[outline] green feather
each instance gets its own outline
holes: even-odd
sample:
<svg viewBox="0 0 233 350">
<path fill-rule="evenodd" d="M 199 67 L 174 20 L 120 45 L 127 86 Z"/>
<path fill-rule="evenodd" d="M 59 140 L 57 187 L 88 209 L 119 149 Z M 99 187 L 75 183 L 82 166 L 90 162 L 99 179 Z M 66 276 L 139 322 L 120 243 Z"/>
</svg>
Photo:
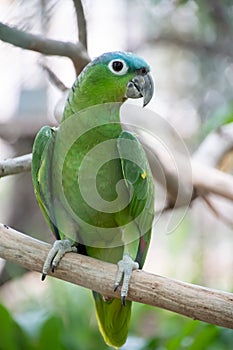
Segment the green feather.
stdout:
<svg viewBox="0 0 233 350">
<path fill-rule="evenodd" d="M 99 328 L 106 343 L 110 346 L 117 348 L 121 347 L 125 342 L 127 338 L 129 325 L 130 321 L 132 301 L 127 301 L 126 307 L 122 305 L 121 300 L 117 299 L 112 299 L 108 301 L 104 301 L 103 297 L 99 293 L 93 292 L 96 308 L 96 314 Z"/>
<path fill-rule="evenodd" d="M 141 269 L 144 262 L 149 243 L 154 212 L 153 208 L 154 194 L 152 177 L 145 153 L 141 145 L 135 136 L 127 132 L 123 132 L 120 122 L 120 107 L 125 100 L 126 88 L 129 81 L 138 74 L 139 69 L 149 69 L 147 63 L 142 59 L 130 53 L 115 52 L 105 54 L 96 59 L 87 66 L 77 79 L 69 95 L 65 108 L 61 125 L 56 130 L 46 127 L 41 130 L 36 138 L 33 149 L 32 176 L 36 197 L 45 218 L 58 239 L 71 238 L 76 242 L 81 243 L 82 251 L 92 257 L 115 264 L 121 259 L 126 248 L 130 254 L 131 258 L 138 261 Z M 107 344 L 117 347 L 122 346 L 126 340 L 128 332 L 131 310 L 131 302 L 127 300 L 127 306 L 123 306 L 120 299 L 104 300 L 102 296 L 97 293 L 93 292 L 96 308 L 98 323 L 102 334 Z M 112 73 L 109 68 L 109 63 L 114 59 L 124 61 L 127 67 L 127 73 L 118 75 Z M 90 185 L 93 181 L 103 202 L 96 201 L 97 209 L 84 200 L 82 189 L 88 197 L 93 200 L 93 189 Z M 104 154 L 110 158 L 103 165 L 98 168 L 98 163 L 102 161 Z M 98 145 L 104 145 L 111 140 L 111 145 L 101 149 Z M 114 205 L 116 210 L 105 210 Z M 82 176 L 83 164 L 87 165 Z M 95 156 L 89 156 L 94 148 Z M 131 147 L 127 147 L 127 142 L 131 142 Z M 120 180 L 121 188 L 117 187 Z M 95 179 L 96 167 L 98 171 Z M 82 187 L 79 181 L 83 181 Z M 123 239 L 127 238 L 128 243 Z"/>
<path fill-rule="evenodd" d="M 55 223 L 55 219 L 52 204 L 53 203 L 52 196 L 52 185 L 51 166 L 51 162 L 53 155 L 54 144 L 55 134 L 55 130 L 48 126 L 44 126 L 37 135 L 33 145 L 32 158 L 32 178 L 34 189 L 35 195 L 41 210 L 48 224 L 57 238 L 58 240 L 59 237 Z"/>
</svg>

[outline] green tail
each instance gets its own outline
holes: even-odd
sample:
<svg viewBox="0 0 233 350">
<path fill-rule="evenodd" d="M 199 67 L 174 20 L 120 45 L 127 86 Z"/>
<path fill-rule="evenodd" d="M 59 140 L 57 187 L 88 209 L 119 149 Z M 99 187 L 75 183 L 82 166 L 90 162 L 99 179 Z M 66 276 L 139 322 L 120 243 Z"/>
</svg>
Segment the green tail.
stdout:
<svg viewBox="0 0 233 350">
<path fill-rule="evenodd" d="M 126 306 L 123 306 L 120 299 L 112 299 L 108 301 L 104 301 L 102 295 L 98 294 L 100 293 L 93 292 L 96 308 L 96 313 L 99 327 L 103 337 L 106 343 L 111 346 L 118 348 L 122 346 L 125 342 L 127 338 L 130 319 L 132 302 L 128 300 Z"/>
</svg>

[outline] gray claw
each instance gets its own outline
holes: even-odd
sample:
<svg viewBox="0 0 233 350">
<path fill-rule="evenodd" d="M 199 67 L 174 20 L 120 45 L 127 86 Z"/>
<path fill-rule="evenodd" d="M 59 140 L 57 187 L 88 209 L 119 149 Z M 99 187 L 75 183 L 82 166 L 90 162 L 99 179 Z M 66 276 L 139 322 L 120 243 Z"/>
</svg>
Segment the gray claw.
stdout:
<svg viewBox="0 0 233 350">
<path fill-rule="evenodd" d="M 126 298 L 128 294 L 129 284 L 132 273 L 132 271 L 139 268 L 139 264 L 132 259 L 128 254 L 124 254 L 123 259 L 118 262 L 118 270 L 114 286 L 114 290 L 115 292 L 118 288 L 122 279 L 123 279 L 123 281 L 121 291 L 121 295 L 122 305 L 126 306 Z"/>
<path fill-rule="evenodd" d="M 66 239 L 67 240 L 59 240 L 55 241 L 53 245 L 48 254 L 43 267 L 42 277 L 42 281 L 44 281 L 51 266 L 51 271 L 54 272 L 60 261 L 66 252 L 77 252 L 77 247 L 73 246 L 73 244 L 70 240 Z"/>
</svg>

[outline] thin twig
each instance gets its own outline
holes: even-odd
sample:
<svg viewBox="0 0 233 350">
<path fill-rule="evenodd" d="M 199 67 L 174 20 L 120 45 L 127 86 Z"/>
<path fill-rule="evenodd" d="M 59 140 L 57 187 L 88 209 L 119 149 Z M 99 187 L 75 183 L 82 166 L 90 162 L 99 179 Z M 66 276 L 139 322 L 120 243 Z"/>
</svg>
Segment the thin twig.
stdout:
<svg viewBox="0 0 233 350">
<path fill-rule="evenodd" d="M 58 77 L 46 64 L 42 63 L 41 62 L 41 67 L 47 72 L 49 79 L 53 85 L 57 87 L 60 91 L 64 92 L 68 90 L 69 89 Z"/>
<path fill-rule="evenodd" d="M 0 22 L 0 40 L 22 48 L 38 52 L 47 55 L 53 55 L 69 57 L 72 61 L 74 65 L 77 74 L 79 74 L 82 69 L 90 60 L 88 55 L 85 49 L 81 43 L 64 42 L 56 40 L 45 38 L 41 36 L 25 32 L 16 28 L 14 28 Z"/>
<path fill-rule="evenodd" d="M 205 195 L 201 197 L 203 199 L 205 203 L 215 216 L 219 219 L 226 225 L 232 229 L 233 227 L 233 221 L 228 218 L 222 213 L 218 210 L 218 209 L 214 204 L 212 200 L 210 199 L 208 195 Z"/>
<path fill-rule="evenodd" d="M 20 173 L 30 171 L 31 167 L 32 154 L 28 154 L 22 156 L 10 159 L 8 159 L 0 161 L 0 178 L 6 176 Z"/>
<path fill-rule="evenodd" d="M 79 42 L 82 43 L 82 44 L 87 51 L 87 25 L 83 7 L 82 2 L 81 0 L 73 0 L 74 5 L 76 12 L 77 22 L 78 28 Z"/>
</svg>

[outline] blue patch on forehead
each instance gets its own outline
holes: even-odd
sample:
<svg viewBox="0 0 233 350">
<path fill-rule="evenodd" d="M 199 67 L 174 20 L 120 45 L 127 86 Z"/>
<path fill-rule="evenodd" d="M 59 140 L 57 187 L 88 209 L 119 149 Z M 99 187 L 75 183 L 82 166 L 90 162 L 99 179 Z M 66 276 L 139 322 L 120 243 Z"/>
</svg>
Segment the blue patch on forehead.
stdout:
<svg viewBox="0 0 233 350">
<path fill-rule="evenodd" d="M 111 61 L 115 59 L 121 59 L 125 61 L 130 69 L 134 70 L 138 70 L 145 67 L 149 72 L 150 68 L 150 67 L 146 61 L 142 58 L 130 52 L 123 52 L 118 51 L 114 52 L 110 52 L 106 53 L 96 58 L 92 61 L 92 64 L 96 64 L 101 63 L 107 64 Z"/>
</svg>

